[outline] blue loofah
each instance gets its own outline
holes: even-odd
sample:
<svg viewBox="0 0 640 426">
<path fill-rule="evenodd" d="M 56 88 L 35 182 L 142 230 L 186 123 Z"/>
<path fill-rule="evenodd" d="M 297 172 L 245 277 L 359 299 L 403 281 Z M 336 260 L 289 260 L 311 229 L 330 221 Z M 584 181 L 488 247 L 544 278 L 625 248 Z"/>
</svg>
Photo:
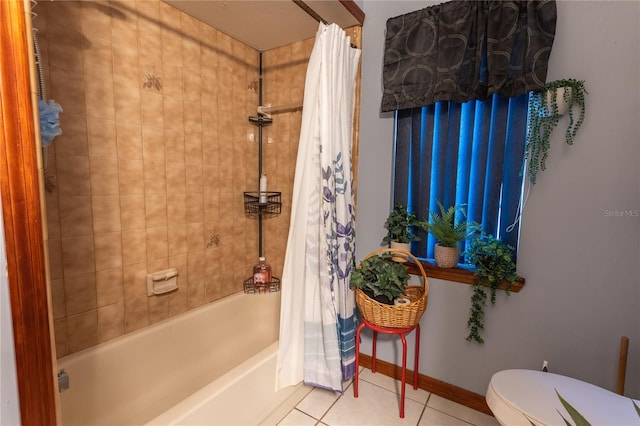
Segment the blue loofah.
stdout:
<svg viewBox="0 0 640 426">
<path fill-rule="evenodd" d="M 60 135 L 62 131 L 59 127 L 59 113 L 63 111 L 62 107 L 54 101 L 50 99 L 48 102 L 38 99 L 39 114 L 41 139 L 43 147 L 47 147 L 52 142 L 55 137 Z"/>
</svg>

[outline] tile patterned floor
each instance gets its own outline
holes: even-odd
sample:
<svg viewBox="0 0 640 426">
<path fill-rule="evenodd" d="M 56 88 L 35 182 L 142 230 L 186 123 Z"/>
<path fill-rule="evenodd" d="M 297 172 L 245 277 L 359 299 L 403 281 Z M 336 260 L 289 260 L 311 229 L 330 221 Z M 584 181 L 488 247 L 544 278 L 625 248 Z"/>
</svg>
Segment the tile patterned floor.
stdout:
<svg viewBox="0 0 640 426">
<path fill-rule="evenodd" d="M 418 426 L 437 425 L 455 426 L 459 425 L 492 426 L 500 425 L 495 418 L 443 398 L 420 389 L 414 391 L 411 385 L 406 386 L 405 419 L 399 418 L 399 404 L 400 382 L 378 373 L 374 375 L 369 369 L 363 368 L 360 373 L 359 398 L 354 398 L 352 381 L 345 385 L 345 393 L 341 396 L 323 389 L 301 386 L 292 397 L 275 411 L 263 422 L 261 426 L 343 426 L 360 425 L 373 426 L 414 425 Z"/>
</svg>

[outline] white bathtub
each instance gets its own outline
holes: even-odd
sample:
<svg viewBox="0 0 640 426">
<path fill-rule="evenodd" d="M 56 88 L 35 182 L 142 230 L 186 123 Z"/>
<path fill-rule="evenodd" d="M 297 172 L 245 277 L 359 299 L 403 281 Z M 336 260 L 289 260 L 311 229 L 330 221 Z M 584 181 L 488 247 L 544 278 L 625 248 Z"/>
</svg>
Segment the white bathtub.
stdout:
<svg viewBox="0 0 640 426">
<path fill-rule="evenodd" d="M 70 389 L 60 394 L 63 425 L 139 425 L 152 421 L 156 424 L 256 424 L 288 394 L 274 391 L 275 363 L 277 351 L 280 293 L 252 295 L 240 293 L 217 301 L 155 325 L 61 359 L 57 367 L 66 370 L 70 379 Z M 208 391 L 223 404 L 214 409 L 219 419 L 210 417 L 203 423 L 193 409 L 194 404 L 205 410 L 203 402 Z M 255 402 L 252 398 L 266 391 L 273 395 L 270 402 L 257 408 L 250 419 L 248 410 Z M 241 423 L 231 420 L 224 411 L 238 406 L 242 407 Z M 245 390 L 237 386 L 248 386 Z"/>
</svg>

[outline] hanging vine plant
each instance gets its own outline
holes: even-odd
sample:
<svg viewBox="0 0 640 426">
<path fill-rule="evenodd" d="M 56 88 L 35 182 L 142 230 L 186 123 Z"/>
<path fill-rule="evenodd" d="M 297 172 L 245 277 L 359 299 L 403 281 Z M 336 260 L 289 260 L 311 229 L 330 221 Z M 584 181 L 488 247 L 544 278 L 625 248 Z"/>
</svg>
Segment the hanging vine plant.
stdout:
<svg viewBox="0 0 640 426">
<path fill-rule="evenodd" d="M 511 287 L 520 277 L 516 274 L 516 265 L 514 261 L 514 248 L 491 236 L 484 234 L 473 239 L 465 252 L 466 262 L 475 266 L 475 279 L 472 290 L 470 314 L 467 324 L 470 333 L 465 339 L 483 344 L 484 340 L 480 334 L 484 327 L 484 309 L 486 305 L 488 294 L 492 306 L 496 301 L 497 291 L 504 281 L 508 282 L 505 291 L 509 296 Z"/>
<path fill-rule="evenodd" d="M 525 156 L 528 166 L 529 179 L 532 185 L 536 183 L 537 174 L 545 169 L 550 145 L 549 141 L 551 133 L 559 123 L 560 118 L 564 113 L 562 106 L 566 105 L 569 122 L 565 132 L 565 140 L 568 145 L 572 145 L 578 130 L 584 122 L 585 112 L 585 95 L 588 94 L 583 80 L 567 79 L 562 79 L 547 83 L 542 91 L 532 93 L 529 98 L 528 132 L 525 149 Z M 574 106 L 578 106 L 578 117 L 575 116 Z"/>
</svg>

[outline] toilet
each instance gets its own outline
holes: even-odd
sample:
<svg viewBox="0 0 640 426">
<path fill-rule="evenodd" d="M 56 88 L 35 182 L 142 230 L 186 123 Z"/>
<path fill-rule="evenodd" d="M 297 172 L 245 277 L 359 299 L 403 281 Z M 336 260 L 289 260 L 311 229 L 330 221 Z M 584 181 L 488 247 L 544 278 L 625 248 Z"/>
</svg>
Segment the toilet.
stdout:
<svg viewBox="0 0 640 426">
<path fill-rule="evenodd" d="M 633 405 L 633 400 L 594 385 L 564 376 L 540 371 L 518 369 L 501 371 L 493 375 L 487 390 L 486 401 L 497 420 L 503 425 L 565 425 L 562 415 L 571 425 L 575 423 L 564 408 L 556 393 L 556 391 L 593 425 L 636 425 L 640 423 L 640 417 Z M 635 402 L 640 408 L 640 401 Z"/>
</svg>

